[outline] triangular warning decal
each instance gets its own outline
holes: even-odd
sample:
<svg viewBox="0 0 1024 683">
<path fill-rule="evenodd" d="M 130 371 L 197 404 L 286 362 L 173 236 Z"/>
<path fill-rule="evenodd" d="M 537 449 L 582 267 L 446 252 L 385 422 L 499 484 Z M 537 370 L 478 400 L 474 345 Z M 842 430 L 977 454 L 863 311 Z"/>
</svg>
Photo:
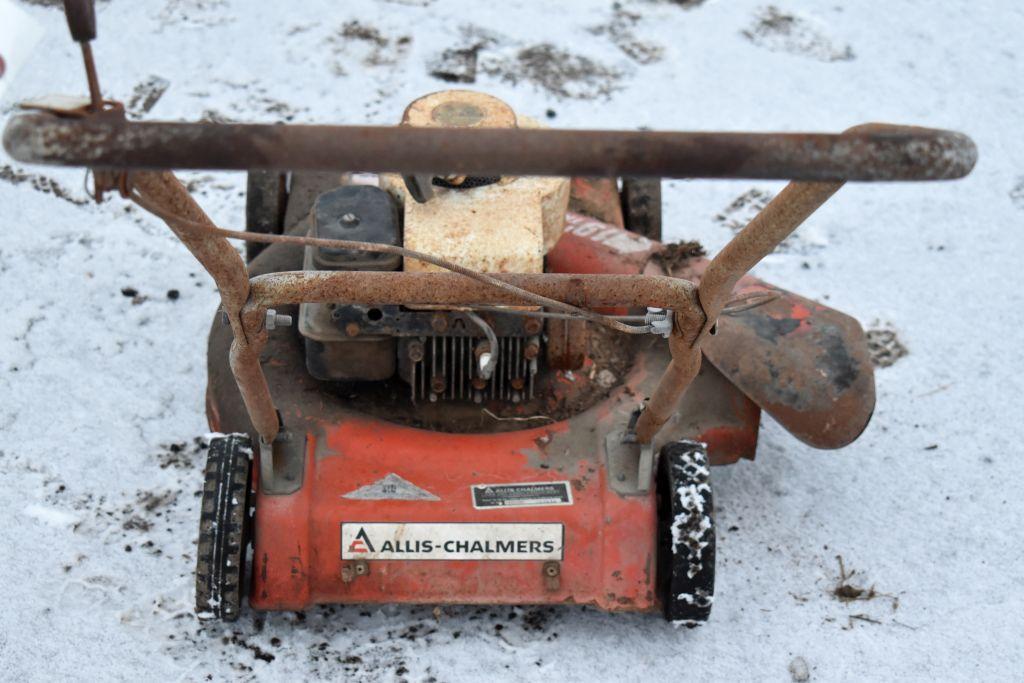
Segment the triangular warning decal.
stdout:
<svg viewBox="0 0 1024 683">
<path fill-rule="evenodd" d="M 390 473 L 378 481 L 368 484 L 341 496 L 346 499 L 363 500 L 430 500 L 435 501 L 440 499 L 428 491 L 413 484 L 394 473 Z"/>
</svg>

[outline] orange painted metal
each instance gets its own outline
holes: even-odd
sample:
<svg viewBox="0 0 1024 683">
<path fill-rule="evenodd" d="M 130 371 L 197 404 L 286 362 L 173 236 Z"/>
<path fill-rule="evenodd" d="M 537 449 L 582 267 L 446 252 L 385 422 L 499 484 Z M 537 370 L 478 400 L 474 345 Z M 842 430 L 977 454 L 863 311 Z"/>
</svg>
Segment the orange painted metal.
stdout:
<svg viewBox="0 0 1024 683">
<path fill-rule="evenodd" d="M 662 249 L 662 244 L 619 227 L 582 214 L 571 212 L 567 214 L 565 228 L 560 240 L 547 254 L 547 270 L 556 273 L 597 274 L 641 274 L 653 254 Z M 607 307 L 594 309 L 609 315 L 621 315 L 627 313 L 629 309 L 622 307 Z"/>
<path fill-rule="evenodd" d="M 258 609 L 301 609 L 315 603 L 358 603 L 362 602 L 527 604 L 544 603 L 590 604 L 606 610 L 648 610 L 654 608 L 655 499 L 652 492 L 641 496 L 620 496 L 609 489 L 603 455 L 599 449 L 580 449 L 569 467 L 556 466 L 541 444 L 570 430 L 567 422 L 540 428 L 497 434 L 443 434 L 390 425 L 371 419 L 356 419 L 340 425 L 324 425 L 325 432 L 308 440 L 306 483 L 297 493 L 285 496 L 258 494 L 256 504 L 254 567 L 250 603 Z M 368 573 L 342 580 L 348 561 L 341 560 L 341 522 L 556 523 L 564 525 L 564 557 L 560 563 L 558 587 L 552 590 L 543 573 L 544 560 L 493 561 L 379 560 L 367 562 Z M 556 481 L 571 481 L 573 505 L 563 506 L 474 509 L 471 497 L 471 485 Z M 393 473 L 436 496 L 440 500 L 351 500 L 342 495 L 386 477 Z"/>
<path fill-rule="evenodd" d="M 621 228 L 625 227 L 621 199 L 616 178 L 599 178 L 573 177 L 571 182 L 569 210 L 576 213 L 591 216 L 603 222 Z"/>
</svg>

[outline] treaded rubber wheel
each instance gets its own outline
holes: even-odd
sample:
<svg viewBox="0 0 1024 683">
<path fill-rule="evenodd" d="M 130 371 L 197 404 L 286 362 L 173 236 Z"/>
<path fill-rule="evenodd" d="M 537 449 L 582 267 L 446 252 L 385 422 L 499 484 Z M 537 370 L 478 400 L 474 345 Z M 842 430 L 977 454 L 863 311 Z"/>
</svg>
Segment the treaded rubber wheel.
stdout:
<svg viewBox="0 0 1024 683">
<path fill-rule="evenodd" d="M 233 434 L 213 439 L 209 446 L 202 497 L 196 573 L 196 612 L 202 618 L 214 618 L 226 621 L 235 621 L 239 616 L 246 575 L 245 568 L 251 528 L 249 506 L 252 442 L 246 434 Z"/>
<path fill-rule="evenodd" d="M 715 566 L 715 532 L 709 467 L 706 446 L 702 443 L 684 440 L 665 445 L 660 453 L 657 483 L 658 509 L 658 560 L 657 575 L 658 593 L 663 605 L 665 618 L 674 624 L 696 627 L 708 619 L 713 602 Z"/>
<path fill-rule="evenodd" d="M 275 171 L 254 170 L 247 173 L 246 208 L 246 231 L 267 234 L 282 234 L 287 198 L 286 175 Z M 268 245 L 255 242 L 246 242 L 246 261 L 251 261 Z"/>
<path fill-rule="evenodd" d="M 657 178 L 622 178 L 621 198 L 624 226 L 627 230 L 640 234 L 650 239 L 658 241 L 662 241 L 662 209 L 661 180 Z"/>
</svg>

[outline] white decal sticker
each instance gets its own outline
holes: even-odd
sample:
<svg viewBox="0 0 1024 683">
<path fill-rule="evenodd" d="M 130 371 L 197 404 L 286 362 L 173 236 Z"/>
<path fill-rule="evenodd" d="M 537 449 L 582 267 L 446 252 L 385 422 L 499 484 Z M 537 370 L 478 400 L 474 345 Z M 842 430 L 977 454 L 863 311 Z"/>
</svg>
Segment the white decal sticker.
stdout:
<svg viewBox="0 0 1024 683">
<path fill-rule="evenodd" d="M 432 493 L 413 484 L 394 473 L 391 473 L 377 481 L 340 496 L 347 499 L 362 500 L 425 500 L 436 501 L 440 499 Z"/>
<path fill-rule="evenodd" d="M 654 244 L 651 240 L 641 235 L 610 225 L 603 223 L 580 214 L 569 212 L 566 217 L 566 231 L 575 235 L 589 239 L 622 254 L 639 253 L 651 250 Z"/>
<path fill-rule="evenodd" d="M 343 560 L 561 560 L 563 556 L 563 524 L 552 523 L 384 523 L 342 522 L 341 527 L 341 555 Z"/>
<path fill-rule="evenodd" d="M 475 485 L 471 486 L 472 500 L 474 508 L 481 509 L 508 507 L 532 507 L 572 505 L 571 487 L 568 481 Z"/>
</svg>

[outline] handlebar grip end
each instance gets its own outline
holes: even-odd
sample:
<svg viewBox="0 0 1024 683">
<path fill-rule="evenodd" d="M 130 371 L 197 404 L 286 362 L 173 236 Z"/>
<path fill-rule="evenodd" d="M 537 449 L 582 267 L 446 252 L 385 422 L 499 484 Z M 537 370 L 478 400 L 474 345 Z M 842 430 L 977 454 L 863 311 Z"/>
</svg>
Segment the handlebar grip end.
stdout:
<svg viewBox="0 0 1024 683">
<path fill-rule="evenodd" d="M 73 40 L 80 43 L 94 40 L 97 37 L 95 7 L 93 0 L 64 0 L 64 11 Z"/>
</svg>

